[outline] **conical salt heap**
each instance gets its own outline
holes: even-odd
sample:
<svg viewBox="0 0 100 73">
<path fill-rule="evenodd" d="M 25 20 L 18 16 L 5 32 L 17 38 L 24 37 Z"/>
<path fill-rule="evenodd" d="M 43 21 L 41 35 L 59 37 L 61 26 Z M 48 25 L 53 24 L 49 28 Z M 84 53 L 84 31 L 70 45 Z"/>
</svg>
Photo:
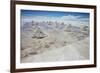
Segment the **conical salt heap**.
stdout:
<svg viewBox="0 0 100 73">
<path fill-rule="evenodd" d="M 32 31 L 34 31 L 33 34 L 32 38 L 35 38 L 40 39 L 46 37 L 47 35 L 43 33 L 39 27 L 37 27 Z"/>
</svg>

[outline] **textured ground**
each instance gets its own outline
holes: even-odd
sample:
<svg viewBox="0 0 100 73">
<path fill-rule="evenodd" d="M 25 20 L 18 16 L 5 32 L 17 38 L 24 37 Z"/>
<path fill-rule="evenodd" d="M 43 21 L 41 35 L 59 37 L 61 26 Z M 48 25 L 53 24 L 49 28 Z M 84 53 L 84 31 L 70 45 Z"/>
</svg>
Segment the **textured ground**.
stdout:
<svg viewBox="0 0 100 73">
<path fill-rule="evenodd" d="M 28 28 L 24 28 L 24 30 L 22 30 L 21 39 L 22 37 L 21 44 L 21 62 L 39 62 L 60 61 L 77 60 L 84 60 L 89 59 L 89 38 L 88 31 L 82 31 L 77 27 L 70 26 L 70 27 L 65 28 L 65 26 L 62 28 L 57 28 L 59 27 L 55 28 L 54 25 L 49 25 L 51 26 L 47 28 L 49 29 L 45 29 L 48 27 L 46 25 L 45 28 L 41 26 L 38 27 L 34 25 L 33 25 Z"/>
</svg>

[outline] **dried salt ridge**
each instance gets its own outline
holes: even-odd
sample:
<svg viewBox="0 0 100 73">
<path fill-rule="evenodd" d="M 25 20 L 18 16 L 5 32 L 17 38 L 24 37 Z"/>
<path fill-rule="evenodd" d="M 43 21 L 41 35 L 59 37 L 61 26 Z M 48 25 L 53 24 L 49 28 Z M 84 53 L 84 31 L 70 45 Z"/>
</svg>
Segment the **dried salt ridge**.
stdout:
<svg viewBox="0 0 100 73">
<path fill-rule="evenodd" d="M 31 22 L 33 23 L 29 23 L 26 25 L 30 27 L 26 27 L 22 33 L 22 38 L 21 42 L 22 44 L 21 48 L 22 46 L 21 53 L 21 62 L 42 62 L 49 61 L 47 62 L 52 61 L 59 61 L 76 60 L 80 60 L 89 59 L 89 27 L 87 26 L 83 26 L 83 25 L 79 27 L 74 26 L 70 24 L 69 25 L 63 24 L 65 23 L 51 22 Z"/>
</svg>

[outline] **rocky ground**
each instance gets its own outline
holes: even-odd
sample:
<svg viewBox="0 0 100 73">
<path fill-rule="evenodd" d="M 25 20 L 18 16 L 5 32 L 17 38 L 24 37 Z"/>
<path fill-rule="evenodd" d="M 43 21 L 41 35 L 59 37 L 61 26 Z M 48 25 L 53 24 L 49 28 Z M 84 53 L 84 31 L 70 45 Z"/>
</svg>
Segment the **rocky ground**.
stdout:
<svg viewBox="0 0 100 73">
<path fill-rule="evenodd" d="M 83 26 L 83 25 L 78 27 L 74 26 L 73 26 L 70 24 L 67 25 L 63 23 L 45 22 L 29 22 L 31 23 L 27 23 L 22 27 L 21 34 L 21 62 L 39 62 L 60 61 L 77 60 L 84 60 L 89 59 L 89 27 L 87 26 Z"/>
</svg>

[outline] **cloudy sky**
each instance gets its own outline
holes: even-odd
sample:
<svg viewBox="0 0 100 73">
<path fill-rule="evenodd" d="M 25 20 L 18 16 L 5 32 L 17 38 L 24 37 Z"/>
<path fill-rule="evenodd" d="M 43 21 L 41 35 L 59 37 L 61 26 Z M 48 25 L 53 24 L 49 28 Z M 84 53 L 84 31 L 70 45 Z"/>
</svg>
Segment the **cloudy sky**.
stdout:
<svg viewBox="0 0 100 73">
<path fill-rule="evenodd" d="M 89 20 L 90 16 L 89 13 L 85 13 L 73 12 L 65 12 L 51 11 L 46 11 L 32 10 L 21 10 L 21 21 L 24 22 L 29 22 L 33 20 L 36 21 L 56 21 L 68 23 L 76 25 L 80 23 L 82 23 L 88 25 L 89 25 Z"/>
</svg>

